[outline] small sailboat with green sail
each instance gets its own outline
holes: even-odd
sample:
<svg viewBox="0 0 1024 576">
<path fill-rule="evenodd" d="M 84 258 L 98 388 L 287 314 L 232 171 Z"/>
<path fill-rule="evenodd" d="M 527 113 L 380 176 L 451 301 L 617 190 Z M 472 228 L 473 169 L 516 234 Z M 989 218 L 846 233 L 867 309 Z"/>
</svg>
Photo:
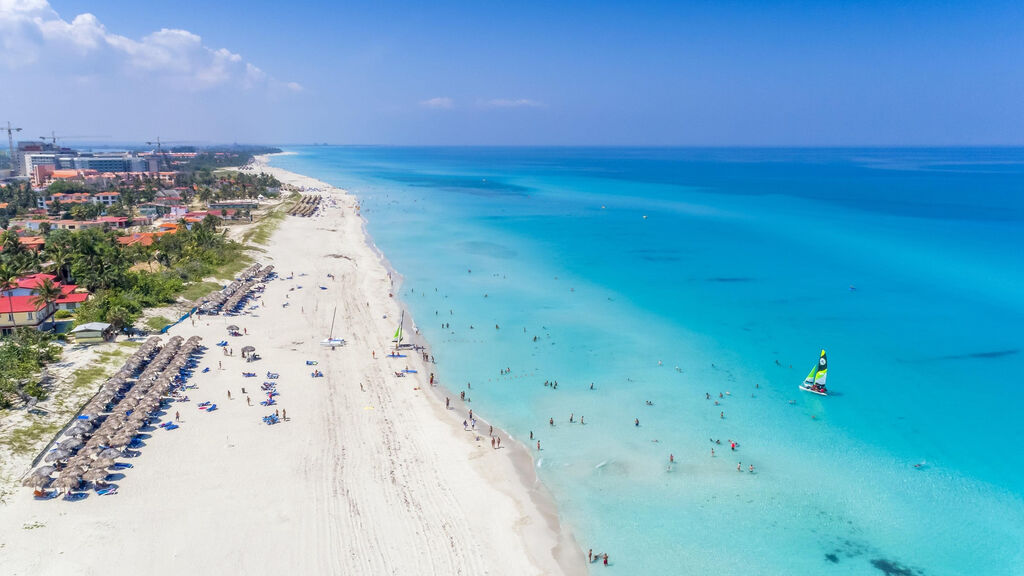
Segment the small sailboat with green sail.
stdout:
<svg viewBox="0 0 1024 576">
<path fill-rule="evenodd" d="M 403 333 L 404 317 L 404 309 L 401 313 L 399 325 L 393 337 L 392 341 L 394 342 L 396 350 L 401 349 L 402 341 L 404 337 Z"/>
<path fill-rule="evenodd" d="M 822 348 L 818 362 L 812 369 L 799 388 L 805 391 L 824 396 L 828 396 L 828 391 L 826 387 L 827 369 L 827 364 L 826 351 Z"/>
</svg>

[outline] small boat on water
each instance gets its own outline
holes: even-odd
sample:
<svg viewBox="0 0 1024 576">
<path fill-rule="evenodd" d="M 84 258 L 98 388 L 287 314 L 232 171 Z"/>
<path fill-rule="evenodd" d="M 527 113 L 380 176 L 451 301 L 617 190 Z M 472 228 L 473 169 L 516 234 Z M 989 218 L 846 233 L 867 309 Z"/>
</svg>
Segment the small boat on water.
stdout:
<svg viewBox="0 0 1024 576">
<path fill-rule="evenodd" d="M 828 391 L 826 387 L 827 367 L 826 351 L 822 348 L 818 363 L 814 366 L 799 388 L 805 391 L 824 396 L 828 396 Z"/>
</svg>

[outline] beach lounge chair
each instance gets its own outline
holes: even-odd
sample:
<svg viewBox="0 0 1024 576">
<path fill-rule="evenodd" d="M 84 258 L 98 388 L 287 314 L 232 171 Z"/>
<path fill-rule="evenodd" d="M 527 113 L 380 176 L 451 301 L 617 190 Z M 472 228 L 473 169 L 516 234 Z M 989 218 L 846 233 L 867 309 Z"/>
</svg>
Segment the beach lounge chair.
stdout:
<svg viewBox="0 0 1024 576">
<path fill-rule="evenodd" d="M 109 495 L 113 495 L 117 494 L 117 487 L 107 487 L 109 488 L 96 489 L 96 493 L 101 496 Z"/>
<path fill-rule="evenodd" d="M 207 411 L 208 413 L 217 410 L 217 405 L 215 404 L 211 404 L 207 409 Z"/>
<path fill-rule="evenodd" d="M 242 375 L 247 378 L 254 377 L 258 376 L 255 374 L 257 373 L 249 372 L 243 372 Z"/>
<path fill-rule="evenodd" d="M 213 402 L 207 401 L 205 402 L 199 403 L 198 406 L 201 409 L 209 407 L 212 403 Z"/>
<path fill-rule="evenodd" d="M 306 363 L 306 365 L 317 365 L 318 363 L 318 361 L 313 361 L 307 360 Z"/>
<path fill-rule="evenodd" d="M 211 370 L 209 369 L 211 368 L 207 367 L 203 369 L 202 373 L 207 373 Z"/>
<path fill-rule="evenodd" d="M 176 424 L 172 423 L 171 423 L 164 429 L 169 430 L 173 430 L 181 427 Z"/>
<path fill-rule="evenodd" d="M 133 468 L 133 465 L 129 463 L 119 462 L 114 464 L 111 468 L 116 470 L 120 470 Z"/>
<path fill-rule="evenodd" d="M 36 489 L 33 493 L 34 499 L 39 500 L 48 500 L 54 498 L 58 493 L 54 490 Z"/>
<path fill-rule="evenodd" d="M 275 379 L 279 378 L 279 374 L 277 373 L 273 373 L 268 371 L 265 376 L 270 379 Z"/>
</svg>

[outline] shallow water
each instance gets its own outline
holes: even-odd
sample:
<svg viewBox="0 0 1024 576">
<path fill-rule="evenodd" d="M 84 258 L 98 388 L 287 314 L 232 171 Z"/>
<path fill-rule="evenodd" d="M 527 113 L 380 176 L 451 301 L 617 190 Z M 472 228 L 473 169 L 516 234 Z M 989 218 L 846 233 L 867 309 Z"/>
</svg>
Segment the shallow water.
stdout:
<svg viewBox="0 0 1024 576">
<path fill-rule="evenodd" d="M 530 431 L 543 443 L 536 464 L 583 548 L 609 552 L 615 571 L 631 574 L 1015 574 L 1024 563 L 1024 452 L 1015 447 L 1024 436 L 1021 420 L 1024 306 L 1024 149 L 836 150 L 309 147 L 273 159 L 273 164 L 345 187 L 359 196 L 374 240 L 405 279 L 401 294 L 437 355 L 439 380 L 457 393 L 465 389 L 475 410 L 536 449 Z M 822 348 L 828 349 L 831 397 L 821 398 L 796 390 Z"/>
</svg>

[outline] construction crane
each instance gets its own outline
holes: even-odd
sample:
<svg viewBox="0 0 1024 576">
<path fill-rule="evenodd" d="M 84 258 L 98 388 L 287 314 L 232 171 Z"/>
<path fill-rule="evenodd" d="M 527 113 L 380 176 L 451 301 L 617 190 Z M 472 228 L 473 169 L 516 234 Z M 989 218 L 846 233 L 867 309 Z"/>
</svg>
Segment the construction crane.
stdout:
<svg viewBox="0 0 1024 576">
<path fill-rule="evenodd" d="M 156 153 L 163 163 L 164 170 L 171 171 L 171 166 L 170 161 L 167 157 L 167 153 L 163 150 L 162 145 L 165 144 L 181 144 L 186 141 L 162 141 L 159 136 L 153 141 L 147 141 L 146 145 L 156 145 Z"/>
<path fill-rule="evenodd" d="M 10 176 L 15 176 L 17 167 L 16 164 L 16 158 L 14 146 L 13 135 L 14 132 L 19 132 L 23 129 L 12 127 L 10 121 L 7 122 L 6 130 L 8 135 L 9 145 L 9 162 Z"/>
<path fill-rule="evenodd" d="M 45 143 L 49 139 L 54 148 L 56 148 L 56 141 L 61 140 L 95 138 L 107 138 L 110 136 L 88 135 L 63 136 L 57 137 L 54 131 L 51 131 L 51 136 L 41 136 L 38 138 Z"/>
<path fill-rule="evenodd" d="M 165 155 L 162 148 L 162 143 L 160 137 L 158 136 L 155 141 L 147 141 L 146 144 L 149 145 L 155 145 L 158 158 L 162 161 L 164 169 L 169 170 L 170 168 L 170 164 Z M 158 171 L 160 171 L 160 164 L 158 164 Z"/>
</svg>

